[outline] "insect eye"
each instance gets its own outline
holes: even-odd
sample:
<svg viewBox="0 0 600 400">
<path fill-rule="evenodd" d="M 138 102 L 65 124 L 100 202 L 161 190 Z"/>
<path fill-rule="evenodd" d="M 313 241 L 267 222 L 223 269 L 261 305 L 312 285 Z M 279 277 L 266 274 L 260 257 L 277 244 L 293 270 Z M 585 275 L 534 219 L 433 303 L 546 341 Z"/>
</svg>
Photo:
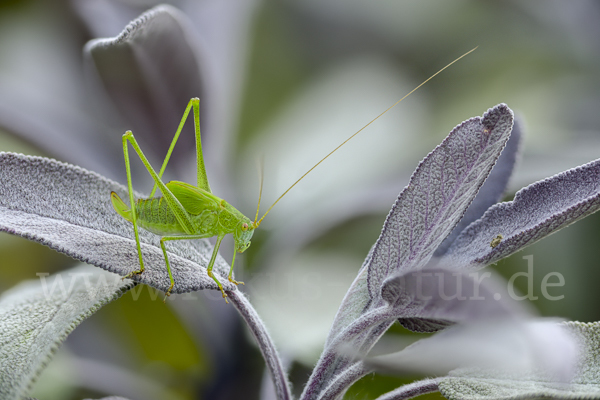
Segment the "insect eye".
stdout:
<svg viewBox="0 0 600 400">
<path fill-rule="evenodd" d="M 248 229 L 248 225 L 247 223 L 243 223 L 242 226 L 242 228 L 244 231 Z"/>
</svg>

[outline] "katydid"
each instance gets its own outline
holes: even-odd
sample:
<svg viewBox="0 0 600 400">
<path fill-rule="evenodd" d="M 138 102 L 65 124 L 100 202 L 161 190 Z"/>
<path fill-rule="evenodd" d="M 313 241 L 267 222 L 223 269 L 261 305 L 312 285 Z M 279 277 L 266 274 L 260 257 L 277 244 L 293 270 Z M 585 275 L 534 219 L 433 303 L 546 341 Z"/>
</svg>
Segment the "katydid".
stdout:
<svg viewBox="0 0 600 400">
<path fill-rule="evenodd" d="M 143 153 L 131 131 L 127 131 L 122 138 L 126 169 L 129 199 L 129 208 L 115 192 L 111 192 L 111 201 L 116 212 L 133 225 L 140 265 L 140 269 L 129 273 L 125 278 L 143 274 L 144 266 L 138 231 L 140 227 L 161 237 L 160 242 L 170 282 L 165 298 L 169 296 L 174 286 L 174 281 L 165 245 L 166 241 L 201 239 L 216 236 L 216 242 L 206 272 L 216 283 L 226 301 L 227 296 L 222 285 L 212 271 L 222 239 L 228 234 L 232 234 L 234 241 L 234 252 L 227 280 L 237 285 L 241 283 L 233 279 L 233 270 L 236 253 L 242 253 L 250 246 L 253 233 L 273 207 L 298 183 L 317 166 L 372 123 L 442 71 L 476 49 L 476 47 L 448 64 L 419 85 L 343 142 L 312 167 L 285 191 L 269 208 L 262 217 L 258 219 L 263 180 L 254 222 L 224 200 L 212 194 L 206 173 L 202 150 L 199 116 L 199 98 L 193 98 L 189 101 L 158 175 Z M 171 181 L 165 184 L 161 179 L 176 143 L 189 114 L 193 108 L 197 163 L 197 186 L 179 181 Z M 155 182 L 149 198 L 136 200 L 133 193 L 128 148 L 128 142 L 132 146 Z M 163 197 L 153 197 L 158 187 Z"/>
</svg>

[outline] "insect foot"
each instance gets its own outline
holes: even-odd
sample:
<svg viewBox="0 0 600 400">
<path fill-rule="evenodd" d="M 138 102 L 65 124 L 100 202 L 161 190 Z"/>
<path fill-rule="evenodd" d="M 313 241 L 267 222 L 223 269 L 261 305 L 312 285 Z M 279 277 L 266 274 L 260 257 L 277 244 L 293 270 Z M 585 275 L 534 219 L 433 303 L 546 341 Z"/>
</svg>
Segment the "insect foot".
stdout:
<svg viewBox="0 0 600 400">
<path fill-rule="evenodd" d="M 218 287 L 222 294 L 222 296 L 225 300 L 228 305 L 227 296 L 221 284 L 216 278 L 212 272 L 212 268 L 211 268 L 207 271 L 210 278 L 211 277 L 217 283 Z"/>
<path fill-rule="evenodd" d="M 145 271 L 142 269 L 139 270 L 131 272 L 122 278 L 122 280 L 131 278 L 135 275 L 140 275 Z"/>
<path fill-rule="evenodd" d="M 167 297 L 170 297 L 172 289 L 173 289 L 174 285 L 172 282 L 165 294 L 165 296 L 163 300 L 163 303 L 167 303 L 166 302 Z"/>
<path fill-rule="evenodd" d="M 230 282 L 236 285 L 243 284 L 241 285 L 245 285 L 245 283 L 241 281 L 237 281 L 232 278 L 233 277 L 229 276 L 228 279 Z"/>
</svg>

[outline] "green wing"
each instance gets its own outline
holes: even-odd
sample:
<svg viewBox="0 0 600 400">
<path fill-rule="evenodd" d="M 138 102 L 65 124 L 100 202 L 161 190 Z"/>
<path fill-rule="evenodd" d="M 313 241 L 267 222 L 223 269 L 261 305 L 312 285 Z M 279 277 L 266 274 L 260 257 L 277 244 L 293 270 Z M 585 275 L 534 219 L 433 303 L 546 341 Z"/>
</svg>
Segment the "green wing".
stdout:
<svg viewBox="0 0 600 400">
<path fill-rule="evenodd" d="M 111 201 L 116 212 L 129 222 L 133 222 L 133 220 L 131 210 L 115 192 L 113 192 L 115 191 L 111 192 Z"/>
<path fill-rule="evenodd" d="M 221 199 L 215 196 L 211 193 L 187 183 L 179 181 L 171 181 L 166 184 L 166 186 L 180 202 L 187 212 L 193 215 L 200 215 L 205 209 L 217 211 L 220 207 Z"/>
</svg>

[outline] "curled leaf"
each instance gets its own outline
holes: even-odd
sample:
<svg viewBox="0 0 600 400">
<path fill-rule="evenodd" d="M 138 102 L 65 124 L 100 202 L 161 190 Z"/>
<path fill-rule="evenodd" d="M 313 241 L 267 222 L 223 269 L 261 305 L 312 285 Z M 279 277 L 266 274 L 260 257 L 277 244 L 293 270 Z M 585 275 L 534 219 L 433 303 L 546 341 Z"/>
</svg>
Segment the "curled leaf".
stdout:
<svg viewBox="0 0 600 400">
<path fill-rule="evenodd" d="M 89 68 L 95 72 L 117 110 L 130 125 L 124 127 L 136 133 L 143 133 L 143 141 L 149 146 L 143 146 L 147 151 L 162 155 L 165 149 L 169 146 L 187 104 L 192 97 L 205 98 L 200 75 L 201 71 L 196 53 L 199 46 L 194 41 L 195 37 L 191 34 L 188 20 L 182 12 L 171 6 L 161 5 L 148 11 L 130 23 L 117 37 L 104 39 L 95 39 L 87 43 L 84 49 Z M 186 152 L 191 157 L 194 148 L 194 135 L 182 135 L 180 139 L 183 145 L 175 148 L 175 156 L 171 159 L 175 166 L 186 161 L 190 157 L 184 157 L 182 152 Z M 206 123 L 206 114 L 202 113 L 202 124 Z"/>
</svg>

